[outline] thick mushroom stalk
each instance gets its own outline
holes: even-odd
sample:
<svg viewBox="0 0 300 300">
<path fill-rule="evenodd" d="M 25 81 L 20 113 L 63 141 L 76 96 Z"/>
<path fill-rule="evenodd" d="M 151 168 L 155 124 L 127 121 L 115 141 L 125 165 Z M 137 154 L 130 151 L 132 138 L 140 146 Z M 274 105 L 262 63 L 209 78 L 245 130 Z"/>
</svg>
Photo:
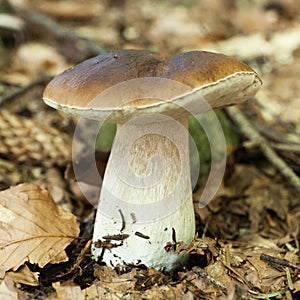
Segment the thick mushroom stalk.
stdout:
<svg viewBox="0 0 300 300">
<path fill-rule="evenodd" d="M 177 121 L 165 116 L 159 116 L 160 122 L 156 118 L 155 122 L 130 122 L 124 125 L 118 125 L 117 133 L 106 169 L 95 223 L 93 239 L 94 244 L 92 251 L 95 258 L 100 259 L 112 267 L 141 264 L 159 269 L 170 270 L 184 263 L 186 256 L 175 254 L 176 242 L 184 241 L 189 244 L 195 233 L 195 224 L 190 177 L 188 131 L 188 117 Z"/>
</svg>

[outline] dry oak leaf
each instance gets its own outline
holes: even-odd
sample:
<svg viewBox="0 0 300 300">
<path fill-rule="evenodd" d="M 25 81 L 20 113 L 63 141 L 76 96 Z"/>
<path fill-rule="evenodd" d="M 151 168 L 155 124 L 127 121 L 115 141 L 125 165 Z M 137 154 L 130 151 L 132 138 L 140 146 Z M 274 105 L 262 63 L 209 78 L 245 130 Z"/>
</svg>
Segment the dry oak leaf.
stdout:
<svg viewBox="0 0 300 300">
<path fill-rule="evenodd" d="M 6 270 L 12 269 L 15 270 L 20 266 L 26 262 L 35 263 L 42 267 L 49 263 L 58 263 L 69 260 L 64 250 L 79 234 L 79 226 L 74 215 L 68 212 L 64 212 L 60 207 L 56 205 L 48 192 L 33 184 L 24 183 L 0 192 L 0 266 Z"/>
</svg>

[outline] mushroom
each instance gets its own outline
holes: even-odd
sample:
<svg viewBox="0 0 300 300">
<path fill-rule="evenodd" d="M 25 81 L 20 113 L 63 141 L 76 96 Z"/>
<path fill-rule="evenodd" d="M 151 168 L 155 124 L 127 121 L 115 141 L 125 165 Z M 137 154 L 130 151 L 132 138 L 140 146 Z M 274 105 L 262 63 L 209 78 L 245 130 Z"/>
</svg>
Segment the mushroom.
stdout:
<svg viewBox="0 0 300 300">
<path fill-rule="evenodd" d="M 189 243 L 195 236 L 195 225 L 190 174 L 188 120 L 189 114 L 202 112 L 212 108 L 218 108 L 243 102 L 253 96 L 261 86 L 261 81 L 257 74 L 247 65 L 237 59 L 220 54 L 201 51 L 194 51 L 181 54 L 169 59 L 159 54 L 144 50 L 121 50 L 109 52 L 87 60 L 55 77 L 46 87 L 43 97 L 44 102 L 53 108 L 96 120 L 100 122 L 106 121 L 117 124 L 117 131 L 103 180 L 94 229 L 92 252 L 95 259 L 100 259 L 112 267 L 121 267 L 141 264 L 159 269 L 171 270 L 180 266 L 186 261 L 187 255 L 176 253 L 176 243 L 181 242 Z"/>
</svg>

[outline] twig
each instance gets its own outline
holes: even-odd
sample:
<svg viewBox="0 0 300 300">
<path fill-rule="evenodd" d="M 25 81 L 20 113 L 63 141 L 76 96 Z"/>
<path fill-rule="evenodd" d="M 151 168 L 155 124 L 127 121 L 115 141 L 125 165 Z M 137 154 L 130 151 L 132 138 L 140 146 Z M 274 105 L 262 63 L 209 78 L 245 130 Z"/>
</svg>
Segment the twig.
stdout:
<svg viewBox="0 0 300 300">
<path fill-rule="evenodd" d="M 137 236 L 144 239 L 150 239 L 150 237 L 146 235 L 141 233 L 141 232 L 136 231 L 135 234 Z"/>
<path fill-rule="evenodd" d="M 87 49 L 88 49 L 94 53 L 101 54 L 106 51 L 104 47 L 98 43 L 92 40 L 86 39 L 77 35 L 72 31 L 67 29 L 56 22 L 51 18 L 47 16 L 40 13 L 18 9 L 16 9 L 19 14 L 30 24 L 37 27 L 48 31 L 55 35 L 56 37 L 61 38 L 65 40 L 68 40 L 74 43 L 79 42 L 83 42 Z"/>
<path fill-rule="evenodd" d="M 260 111 L 262 111 L 263 115 L 268 118 L 274 118 L 276 122 L 277 122 L 291 133 L 294 134 L 296 134 L 295 130 L 291 125 L 291 124 L 284 122 L 278 115 L 276 111 L 276 109 L 275 111 L 270 103 L 269 102 L 271 101 L 268 101 L 268 97 L 265 92 L 261 91 L 257 94 L 255 98 L 257 104 L 260 108 Z"/>
<path fill-rule="evenodd" d="M 288 267 L 295 269 L 300 270 L 300 266 L 297 265 L 289 262 L 289 261 L 282 259 L 277 258 L 263 253 L 260 256 L 260 258 L 261 260 L 266 262 L 275 264 L 283 266 Z"/>
<path fill-rule="evenodd" d="M 270 143 L 271 147 L 274 148 L 278 150 L 294 152 L 300 152 L 300 145 L 295 143 L 291 144 L 277 143 Z"/>
<path fill-rule="evenodd" d="M 125 220 L 123 213 L 121 209 L 119 209 L 119 211 L 122 221 L 122 225 L 120 231 L 121 232 L 124 230 L 126 225 Z"/>
<path fill-rule="evenodd" d="M 30 84 L 20 87 L 16 88 L 10 93 L 0 97 L 0 105 L 4 104 L 2 103 L 4 102 L 12 99 L 21 95 L 26 92 L 33 87 L 37 85 L 43 84 L 47 83 L 50 79 L 50 77 L 42 77 L 38 79 L 29 83 Z"/>
<path fill-rule="evenodd" d="M 241 130 L 244 135 L 252 141 L 258 142 L 262 152 L 266 157 L 279 171 L 284 176 L 285 176 L 292 186 L 300 193 L 300 179 L 296 174 L 277 154 L 268 144 L 267 140 L 255 129 L 241 111 L 236 107 L 227 107 L 227 112 L 232 119 L 239 125 Z"/>
<path fill-rule="evenodd" d="M 200 277 L 202 278 L 208 283 L 212 285 L 226 293 L 226 286 L 224 285 L 220 282 L 215 279 L 202 269 L 200 267 L 196 266 L 192 268 L 192 271 Z"/>
</svg>

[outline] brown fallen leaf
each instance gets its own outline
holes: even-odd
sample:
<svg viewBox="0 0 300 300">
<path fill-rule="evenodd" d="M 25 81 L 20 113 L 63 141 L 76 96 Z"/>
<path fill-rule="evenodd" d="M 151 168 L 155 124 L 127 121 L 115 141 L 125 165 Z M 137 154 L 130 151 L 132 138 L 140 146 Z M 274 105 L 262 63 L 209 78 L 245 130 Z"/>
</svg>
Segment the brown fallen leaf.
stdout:
<svg viewBox="0 0 300 300">
<path fill-rule="evenodd" d="M 79 285 L 77 285 L 70 281 L 68 281 L 62 284 L 59 282 L 54 282 L 52 285 L 55 290 L 57 295 L 57 299 L 65 299 L 80 300 L 84 300 L 85 298 L 84 294 L 83 294 L 81 289 Z"/>
<path fill-rule="evenodd" d="M 40 273 L 31 271 L 27 265 L 23 265 L 16 271 L 10 271 L 6 272 L 6 275 L 12 279 L 15 283 L 20 283 L 32 286 L 38 286 L 39 284 L 39 274 Z"/>
<path fill-rule="evenodd" d="M 70 281 L 64 282 L 65 283 L 56 282 L 52 284 L 53 288 L 55 289 L 56 295 L 51 295 L 46 298 L 48 300 L 61 300 L 65 299 L 80 300 L 92 300 L 96 299 L 107 300 L 117 300 L 123 297 L 128 297 L 125 299 L 141 299 L 140 293 L 136 291 L 137 295 L 137 298 L 133 298 L 134 293 L 133 295 L 130 289 L 124 288 L 124 286 L 117 281 L 116 282 L 110 281 L 112 279 L 108 278 L 104 282 L 97 280 L 87 288 L 83 290 L 77 285 Z M 113 276 L 116 276 L 114 280 L 117 280 L 118 275 L 114 274 Z M 111 274 L 115 272 L 111 269 Z M 105 284 L 109 283 L 110 287 Z"/>
<path fill-rule="evenodd" d="M 114 300 L 121 299 L 115 293 L 109 290 L 108 290 L 104 287 L 103 287 L 99 281 L 96 281 L 96 282 L 87 288 L 82 291 L 84 296 L 86 300 L 100 299 L 105 300 Z"/>
<path fill-rule="evenodd" d="M 136 269 L 133 268 L 129 273 L 125 273 L 121 275 L 117 274 L 117 272 L 111 268 L 104 266 L 95 265 L 94 268 L 94 274 L 99 280 L 101 286 L 108 290 L 112 292 L 119 293 L 123 293 L 125 294 L 132 290 L 133 290 L 137 280 L 136 277 Z"/>
<path fill-rule="evenodd" d="M 51 168 L 47 168 L 43 175 L 39 177 L 36 181 L 32 182 L 36 184 L 42 188 L 47 190 L 51 195 L 55 203 L 58 205 L 65 211 L 71 212 L 73 209 L 73 205 L 71 201 L 70 196 L 67 190 L 67 183 L 62 176 L 60 171 L 58 168 L 52 167 Z"/>
<path fill-rule="evenodd" d="M 156 285 L 151 287 L 151 289 L 146 290 L 142 295 L 141 299 L 154 299 L 159 300 L 188 299 L 196 299 L 196 296 L 195 298 L 188 292 L 185 294 L 184 290 L 183 292 L 180 285 L 176 286 L 167 285 L 163 286 L 158 286 Z M 201 299 L 200 297 L 197 299 Z M 201 298 L 204 299 L 206 298 Z"/>
<path fill-rule="evenodd" d="M 6 276 L 0 285 L 0 299 L 11 300 L 26 300 L 26 296 L 19 290 L 16 288 L 13 281 L 10 277 Z"/>
<path fill-rule="evenodd" d="M 293 283 L 294 289 L 294 291 L 295 293 L 300 291 L 300 280 L 297 280 L 297 281 Z"/>
<path fill-rule="evenodd" d="M 56 205 L 48 192 L 33 184 L 29 184 L 25 183 L 0 192 L 0 266 L 7 270 L 11 269 L 15 270 L 27 261 L 31 263 L 37 263 L 41 268 L 48 263 L 57 263 L 67 261 L 68 258 L 64 250 L 79 234 L 79 227 L 73 214 L 63 211 L 60 207 Z"/>
</svg>

